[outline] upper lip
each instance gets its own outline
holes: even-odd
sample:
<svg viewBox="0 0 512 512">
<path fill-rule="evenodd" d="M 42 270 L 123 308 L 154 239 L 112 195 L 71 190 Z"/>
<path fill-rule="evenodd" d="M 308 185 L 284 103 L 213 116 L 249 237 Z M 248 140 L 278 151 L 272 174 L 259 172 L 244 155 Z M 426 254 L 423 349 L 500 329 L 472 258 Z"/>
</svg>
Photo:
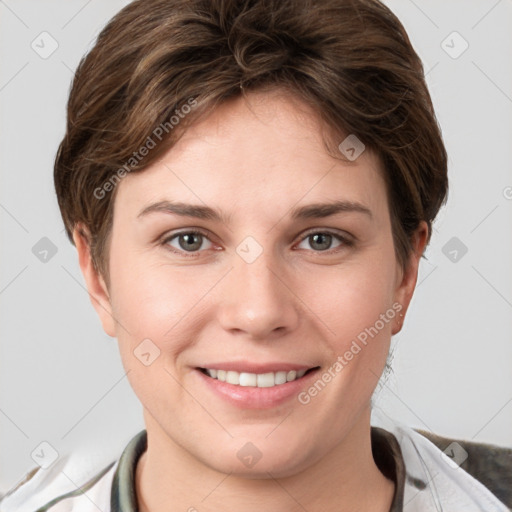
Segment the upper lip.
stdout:
<svg viewBox="0 0 512 512">
<path fill-rule="evenodd" d="M 205 369 L 213 369 L 229 371 L 235 371 L 239 373 L 250 373 L 259 374 L 282 371 L 293 371 L 308 370 L 317 366 L 315 365 L 308 365 L 283 362 L 275 362 L 261 363 L 235 361 L 231 362 L 217 362 L 207 363 L 199 367 Z"/>
</svg>

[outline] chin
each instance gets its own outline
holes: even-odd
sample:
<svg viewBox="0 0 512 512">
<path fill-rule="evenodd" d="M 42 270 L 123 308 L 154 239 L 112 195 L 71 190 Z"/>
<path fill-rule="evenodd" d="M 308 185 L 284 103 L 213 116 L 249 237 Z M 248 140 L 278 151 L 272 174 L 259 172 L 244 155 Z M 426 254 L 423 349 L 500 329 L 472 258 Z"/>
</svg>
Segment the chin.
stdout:
<svg viewBox="0 0 512 512">
<path fill-rule="evenodd" d="M 307 468 L 311 459 L 305 452 L 304 442 L 299 441 L 295 443 L 288 441 L 281 436 L 271 441 L 263 436 L 259 437 L 254 437 L 252 442 L 248 436 L 242 438 L 235 438 L 222 450 L 222 454 L 219 458 L 219 452 L 210 455 L 202 462 L 215 470 L 223 473 L 248 479 L 268 479 L 270 475 L 276 478 L 288 477 L 296 474 Z M 265 435 L 269 435 L 267 430 Z M 318 453 L 318 450 L 312 452 Z"/>
</svg>

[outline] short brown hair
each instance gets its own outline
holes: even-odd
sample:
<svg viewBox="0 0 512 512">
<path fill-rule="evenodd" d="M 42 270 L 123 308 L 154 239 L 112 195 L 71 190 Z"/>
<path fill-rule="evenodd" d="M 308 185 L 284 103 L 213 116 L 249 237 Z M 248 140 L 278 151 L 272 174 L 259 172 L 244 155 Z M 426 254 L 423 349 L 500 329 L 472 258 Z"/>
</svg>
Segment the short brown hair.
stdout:
<svg viewBox="0 0 512 512">
<path fill-rule="evenodd" d="M 387 7 L 376 0 L 136 0 L 119 12 L 101 32 L 95 45 L 79 64 L 72 86 L 68 105 L 67 130 L 56 157 L 54 175 L 58 200 L 69 239 L 79 222 L 87 228 L 93 263 L 108 278 L 108 246 L 116 190 L 113 178 L 148 167 L 176 142 L 179 133 L 170 121 L 188 103 L 196 102 L 194 110 L 179 120 L 179 132 L 222 102 L 240 95 L 241 91 L 262 90 L 274 87 L 286 89 L 314 108 L 329 127 L 339 134 L 354 134 L 380 157 L 384 170 L 397 259 L 404 267 L 411 250 L 411 235 L 423 219 L 428 223 L 430 239 L 431 224 L 447 195 L 447 156 L 424 77 L 423 66 L 399 20 Z M 166 135 L 140 160 L 133 157 L 159 127 Z"/>
</svg>

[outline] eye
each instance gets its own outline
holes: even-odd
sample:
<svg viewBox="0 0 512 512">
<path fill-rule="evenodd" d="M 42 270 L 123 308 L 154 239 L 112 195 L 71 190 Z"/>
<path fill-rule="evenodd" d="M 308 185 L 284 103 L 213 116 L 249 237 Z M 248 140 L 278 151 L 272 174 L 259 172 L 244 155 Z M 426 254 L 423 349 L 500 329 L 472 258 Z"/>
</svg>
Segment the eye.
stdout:
<svg viewBox="0 0 512 512">
<path fill-rule="evenodd" d="M 351 241 L 341 235 L 323 231 L 319 231 L 310 233 L 304 237 L 298 247 L 302 249 L 308 249 L 308 247 L 301 247 L 302 244 L 308 243 L 310 247 L 316 252 L 328 251 L 328 250 L 342 246 L 348 246 L 353 245 Z M 332 246 L 334 242 L 336 245 Z"/>
<path fill-rule="evenodd" d="M 163 244 L 171 247 L 177 250 L 173 252 L 186 252 L 193 253 L 198 251 L 212 248 L 212 243 L 204 233 L 197 231 L 184 231 L 170 236 L 163 240 Z"/>
</svg>

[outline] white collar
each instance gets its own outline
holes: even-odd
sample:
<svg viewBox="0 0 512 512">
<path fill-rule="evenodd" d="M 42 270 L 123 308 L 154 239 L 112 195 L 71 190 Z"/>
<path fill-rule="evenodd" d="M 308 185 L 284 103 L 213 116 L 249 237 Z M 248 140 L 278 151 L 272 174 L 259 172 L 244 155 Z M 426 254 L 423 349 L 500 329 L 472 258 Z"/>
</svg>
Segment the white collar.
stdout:
<svg viewBox="0 0 512 512">
<path fill-rule="evenodd" d="M 472 476 L 454 463 L 446 454 L 425 437 L 411 428 L 386 416 L 381 410 L 373 408 L 371 424 L 381 428 L 393 434 L 399 443 L 404 461 L 406 473 L 404 491 L 403 512 L 509 512 L 508 507 L 499 500 L 482 484 Z"/>
</svg>

